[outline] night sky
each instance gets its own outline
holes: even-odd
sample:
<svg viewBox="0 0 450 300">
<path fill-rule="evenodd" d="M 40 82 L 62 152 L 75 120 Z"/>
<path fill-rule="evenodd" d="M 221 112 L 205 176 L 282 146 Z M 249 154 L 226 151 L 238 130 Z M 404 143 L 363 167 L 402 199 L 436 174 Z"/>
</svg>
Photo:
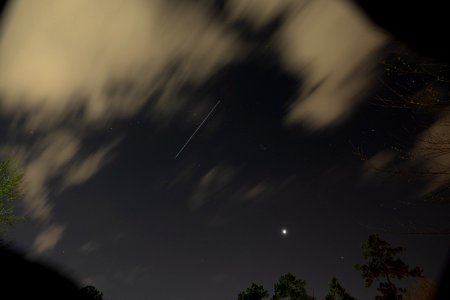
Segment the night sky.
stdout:
<svg viewBox="0 0 450 300">
<path fill-rule="evenodd" d="M 320 299 L 326 294 L 331 277 L 335 275 L 351 294 L 361 299 L 372 299 L 376 289 L 367 289 L 353 265 L 363 262 L 360 247 L 371 233 L 378 232 L 386 241 L 406 248 L 405 262 L 423 267 L 426 276 L 437 282 L 450 247 L 448 235 L 417 233 L 426 229 L 449 229 L 449 206 L 423 201 L 424 191 L 433 191 L 440 186 L 429 181 L 374 172 L 356 152 L 360 147 L 374 164 L 398 144 L 411 152 L 419 147 L 419 137 L 441 118 L 441 114 L 426 114 L 382 106 L 379 98 L 400 101 L 394 89 L 401 86 L 403 94 L 416 95 L 431 78 L 422 74 L 400 75 L 388 72 L 382 62 L 393 62 L 401 71 L 431 62 L 375 27 L 347 1 L 309 3 L 300 1 L 220 1 L 214 5 L 206 1 L 101 1 L 97 2 L 45 0 L 37 4 L 19 0 L 4 9 L 0 41 L 1 156 L 14 156 L 25 173 L 25 198 L 17 209 L 28 220 L 8 232 L 8 239 L 33 257 L 61 269 L 80 282 L 97 286 L 107 299 L 216 300 L 236 299 L 238 294 L 255 281 L 270 290 L 281 275 L 290 272 L 307 281 L 307 291 Z M 177 157 L 177 152 L 193 137 Z"/>
</svg>

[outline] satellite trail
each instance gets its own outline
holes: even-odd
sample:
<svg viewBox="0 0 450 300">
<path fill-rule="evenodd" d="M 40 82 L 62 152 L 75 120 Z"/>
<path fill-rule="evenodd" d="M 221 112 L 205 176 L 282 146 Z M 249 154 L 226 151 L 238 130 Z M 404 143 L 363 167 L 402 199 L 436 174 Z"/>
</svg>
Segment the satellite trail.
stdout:
<svg viewBox="0 0 450 300">
<path fill-rule="evenodd" d="M 185 148 L 193 137 L 206 121 L 212 113 L 216 108 L 220 102 L 220 100 L 218 100 L 218 101 L 199 125 L 193 133 L 186 142 L 181 148 L 176 155 L 175 158 L 177 158 Z"/>
</svg>

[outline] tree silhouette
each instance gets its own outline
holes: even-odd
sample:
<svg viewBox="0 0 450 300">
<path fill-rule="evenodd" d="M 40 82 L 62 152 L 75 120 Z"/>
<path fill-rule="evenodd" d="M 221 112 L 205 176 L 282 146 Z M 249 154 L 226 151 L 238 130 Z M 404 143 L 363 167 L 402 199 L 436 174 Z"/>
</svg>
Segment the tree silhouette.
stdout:
<svg viewBox="0 0 450 300">
<path fill-rule="evenodd" d="M 291 300 L 314 300 L 315 298 L 308 295 L 305 288 L 306 282 L 300 279 L 296 279 L 296 277 L 290 273 L 287 273 L 279 278 L 278 282 L 274 286 L 274 293 L 271 299 L 274 300 L 288 299 Z M 263 286 L 252 283 L 251 287 L 247 288 L 244 292 L 241 292 L 238 296 L 238 300 L 257 300 L 266 299 L 270 296 L 268 292 Z"/>
<path fill-rule="evenodd" d="M 361 271 L 361 275 L 365 282 L 365 286 L 369 287 L 376 281 L 380 282 L 377 289 L 381 295 L 377 295 L 375 299 L 378 300 L 401 300 L 406 293 L 406 289 L 397 287 L 393 280 L 399 280 L 408 277 L 421 277 L 423 271 L 421 268 L 417 267 L 411 269 L 401 260 L 395 257 L 403 252 L 405 248 L 399 247 L 393 247 L 385 241 L 380 239 L 378 235 L 373 234 L 369 236 L 367 243 L 362 244 L 363 256 L 368 262 L 364 265 L 357 265 L 355 266 L 357 270 Z"/>
<path fill-rule="evenodd" d="M 262 285 L 258 285 L 254 283 L 252 283 L 252 285 L 244 291 L 239 294 L 238 296 L 238 300 L 259 300 L 270 297 L 268 292 Z"/>
<path fill-rule="evenodd" d="M 17 222 L 23 218 L 14 215 L 13 210 L 13 202 L 21 198 L 20 185 L 23 175 L 18 173 L 16 169 L 13 166 L 11 160 L 4 160 L 0 162 L 0 226 L 7 225 L 12 225 Z"/>
<path fill-rule="evenodd" d="M 103 293 L 101 292 L 95 287 L 91 285 L 88 285 L 82 288 L 81 289 L 83 299 L 102 300 L 103 300 Z"/>
<path fill-rule="evenodd" d="M 361 149 L 359 154 L 361 159 L 366 160 L 372 169 L 382 172 L 411 179 L 427 180 L 436 184 L 428 191 L 427 198 L 436 202 L 450 202 L 450 165 L 447 160 L 450 155 L 449 133 L 450 117 L 450 100 L 449 96 L 450 80 L 450 65 L 437 62 L 428 58 L 421 57 L 416 54 L 404 49 L 398 49 L 383 59 L 380 65 L 382 72 L 379 79 L 381 90 L 374 95 L 374 105 L 383 107 L 390 110 L 396 109 L 403 112 L 408 112 L 415 120 L 415 128 L 406 125 L 404 132 L 395 138 L 399 141 L 389 147 L 389 152 L 397 157 L 398 161 L 381 166 L 371 163 L 366 154 Z M 399 128 L 405 126 L 398 123 Z M 411 139 L 414 139 L 414 146 L 412 143 Z"/>
<path fill-rule="evenodd" d="M 424 185 L 419 197 L 412 197 L 401 202 L 411 205 L 450 205 L 450 69 L 450 64 L 438 62 L 432 59 L 423 57 L 401 47 L 397 47 L 380 62 L 379 88 L 373 97 L 372 104 L 387 111 L 391 111 L 392 116 L 399 115 L 397 128 L 388 134 L 396 139 L 388 143 L 384 150 L 377 149 L 376 154 L 360 145 L 355 147 L 355 154 L 363 161 L 366 168 L 384 175 L 405 181 L 409 183 L 419 183 Z M 450 229 L 443 219 L 442 225 L 419 225 L 413 219 L 411 224 L 400 229 L 389 228 L 385 229 L 379 228 L 370 230 L 426 235 L 450 235 Z M 409 118 L 401 118 L 402 115 Z"/>
<path fill-rule="evenodd" d="M 272 298 L 274 300 L 286 299 L 295 300 L 312 300 L 315 298 L 308 295 L 305 288 L 306 282 L 300 279 L 296 279 L 295 276 L 290 273 L 287 273 L 279 278 L 279 281 L 275 284 L 274 289 L 274 294 Z"/>
<path fill-rule="evenodd" d="M 325 300 L 356 300 L 356 299 L 346 292 L 346 291 L 339 283 L 338 281 L 334 276 L 331 281 L 328 293 L 325 298 Z"/>
</svg>

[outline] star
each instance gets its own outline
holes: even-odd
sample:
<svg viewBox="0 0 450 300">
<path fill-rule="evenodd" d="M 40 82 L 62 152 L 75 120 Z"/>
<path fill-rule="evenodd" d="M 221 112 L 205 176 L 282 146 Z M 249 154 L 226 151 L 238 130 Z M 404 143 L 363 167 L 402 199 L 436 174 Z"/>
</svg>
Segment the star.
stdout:
<svg viewBox="0 0 450 300">
<path fill-rule="evenodd" d="M 283 228 L 281 231 L 282 235 L 287 235 L 288 231 L 287 233 L 287 229 Z"/>
</svg>

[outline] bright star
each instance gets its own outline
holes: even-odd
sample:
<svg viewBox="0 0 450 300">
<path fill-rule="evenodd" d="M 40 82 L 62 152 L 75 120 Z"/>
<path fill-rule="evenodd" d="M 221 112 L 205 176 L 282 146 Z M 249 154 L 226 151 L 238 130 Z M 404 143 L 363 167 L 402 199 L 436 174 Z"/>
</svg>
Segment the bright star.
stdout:
<svg viewBox="0 0 450 300">
<path fill-rule="evenodd" d="M 282 232 L 283 235 L 287 235 L 287 229 L 285 229 L 283 228 L 281 232 Z"/>
</svg>

